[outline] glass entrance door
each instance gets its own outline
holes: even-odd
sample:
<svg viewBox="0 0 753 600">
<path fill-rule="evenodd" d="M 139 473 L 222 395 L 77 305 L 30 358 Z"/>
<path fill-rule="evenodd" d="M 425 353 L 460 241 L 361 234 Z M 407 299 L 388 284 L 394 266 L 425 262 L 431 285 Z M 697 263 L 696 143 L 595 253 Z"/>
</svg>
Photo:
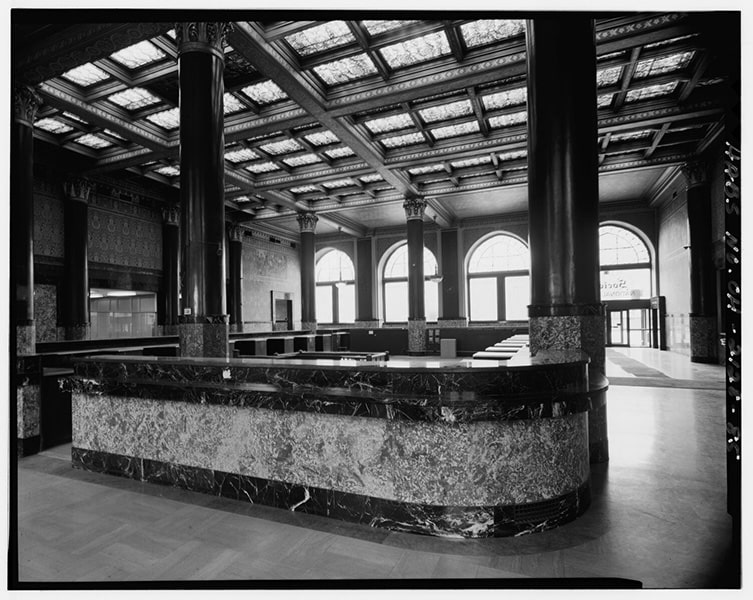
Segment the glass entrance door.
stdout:
<svg viewBox="0 0 753 600">
<path fill-rule="evenodd" d="M 650 310 L 646 308 L 626 308 L 622 309 L 615 308 L 607 310 L 607 345 L 612 346 L 651 347 L 651 333 Z"/>
<path fill-rule="evenodd" d="M 629 338 L 628 333 L 628 310 L 609 310 L 607 314 L 608 318 L 608 334 L 607 345 L 614 346 L 627 346 Z"/>
</svg>

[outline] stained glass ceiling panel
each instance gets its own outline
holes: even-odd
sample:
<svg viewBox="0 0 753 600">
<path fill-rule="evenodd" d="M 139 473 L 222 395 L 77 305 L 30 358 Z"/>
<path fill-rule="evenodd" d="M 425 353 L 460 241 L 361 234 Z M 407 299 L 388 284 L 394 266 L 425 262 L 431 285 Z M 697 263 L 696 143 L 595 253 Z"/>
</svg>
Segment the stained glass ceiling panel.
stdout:
<svg viewBox="0 0 753 600">
<path fill-rule="evenodd" d="M 330 150 L 324 152 L 328 157 L 332 159 L 336 159 L 355 156 L 355 154 L 351 148 L 347 147 L 340 147 Z"/>
<path fill-rule="evenodd" d="M 499 153 L 497 156 L 500 161 L 513 160 L 521 158 L 527 156 L 527 150 L 521 150 L 519 151 L 514 151 L 503 153 Z"/>
<path fill-rule="evenodd" d="M 355 41 L 355 38 L 347 25 L 344 21 L 331 21 L 297 32 L 285 37 L 285 39 L 300 56 L 307 56 L 333 48 L 335 48 Z"/>
<path fill-rule="evenodd" d="M 359 178 L 363 183 L 371 183 L 384 180 L 383 179 L 383 177 L 379 174 L 369 174 L 371 175 L 366 175 Z"/>
<path fill-rule="evenodd" d="M 287 139 L 278 142 L 274 142 L 260 146 L 260 149 L 269 154 L 278 155 L 291 153 L 304 149 L 297 141 L 291 139 Z"/>
<path fill-rule="evenodd" d="M 457 169 L 478 166 L 491 163 L 491 158 L 488 156 L 482 156 L 458 161 L 454 161 L 450 163 L 452 167 Z"/>
<path fill-rule="evenodd" d="M 616 84 L 620 79 L 622 72 L 622 66 L 617 66 L 598 70 L 596 75 L 597 83 L 597 87 L 602 87 Z"/>
<path fill-rule="evenodd" d="M 159 98 L 153 95 L 145 89 L 138 87 L 133 87 L 108 96 L 108 100 L 125 109 L 131 111 L 146 107 L 160 102 Z"/>
<path fill-rule="evenodd" d="M 292 167 L 297 167 L 322 162 L 322 159 L 317 155 L 312 153 L 308 153 L 287 158 L 283 159 L 283 162 Z"/>
<path fill-rule="evenodd" d="M 34 122 L 34 127 L 35 127 L 54 134 L 60 134 L 70 132 L 74 128 L 54 118 L 44 118 Z"/>
<path fill-rule="evenodd" d="M 236 150 L 225 153 L 225 159 L 235 164 L 252 160 L 255 160 L 259 158 L 258 154 L 247 148 L 243 148 Z"/>
<path fill-rule="evenodd" d="M 339 142 L 340 140 L 332 132 L 328 130 L 317 132 L 303 136 L 310 143 L 315 146 L 323 146 Z"/>
<path fill-rule="evenodd" d="M 245 109 L 246 107 L 236 96 L 231 93 L 224 93 L 223 99 L 224 111 L 225 115 L 233 114 L 241 111 Z"/>
<path fill-rule="evenodd" d="M 646 49 L 650 49 L 664 46 L 669 45 L 685 40 L 696 37 L 699 34 L 695 33 L 693 33 L 680 36 L 647 44 L 643 47 Z"/>
<path fill-rule="evenodd" d="M 437 172 L 445 170 L 443 165 L 439 164 L 429 165 L 416 167 L 407 169 L 411 175 L 419 175 L 429 173 Z"/>
<path fill-rule="evenodd" d="M 70 70 L 60 76 L 83 87 L 87 87 L 104 80 L 108 79 L 110 75 L 92 63 L 85 64 Z"/>
<path fill-rule="evenodd" d="M 478 20 L 461 25 L 461 32 L 467 47 L 470 48 L 503 40 L 525 32 L 525 20 Z"/>
<path fill-rule="evenodd" d="M 420 110 L 419 112 L 423 120 L 428 123 L 431 123 L 468 115 L 473 112 L 470 100 L 462 100 L 456 102 L 428 108 Z"/>
<path fill-rule="evenodd" d="M 250 85 L 243 88 L 242 92 L 258 104 L 263 105 L 270 104 L 288 98 L 287 94 L 272 81 L 265 81 Z"/>
<path fill-rule="evenodd" d="M 489 125 L 493 128 L 506 127 L 517 124 L 525 123 L 527 119 L 527 114 L 524 110 L 516 113 L 492 117 L 489 120 Z"/>
<path fill-rule="evenodd" d="M 674 92 L 677 86 L 678 81 L 674 81 L 663 84 L 659 84 L 637 89 L 629 90 L 625 98 L 625 102 L 632 102 L 668 95 Z"/>
<path fill-rule="evenodd" d="M 649 137 L 653 132 L 652 130 L 642 130 L 636 131 L 623 133 L 613 134 L 610 139 L 611 142 L 626 141 L 642 139 Z"/>
<path fill-rule="evenodd" d="M 342 59 L 320 65 L 313 67 L 316 74 L 328 85 L 334 85 L 351 81 L 377 74 L 377 69 L 369 57 L 365 54 L 360 54 L 351 57 L 347 57 Z"/>
<path fill-rule="evenodd" d="M 77 143 L 96 149 L 100 149 L 109 147 L 113 145 L 112 142 L 101 137 L 93 134 L 86 134 L 73 140 Z"/>
<path fill-rule="evenodd" d="M 414 125 L 413 121 L 408 114 L 399 114 L 386 117 L 383 117 L 364 122 L 364 124 L 371 132 L 373 134 L 383 133 L 411 127 Z"/>
<path fill-rule="evenodd" d="M 695 54 L 692 50 L 687 52 L 677 53 L 666 57 L 649 59 L 639 61 L 636 67 L 634 77 L 638 79 L 667 73 L 679 70 L 687 67 Z"/>
<path fill-rule="evenodd" d="M 336 189 L 355 185 L 355 182 L 349 178 L 342 179 L 329 181 L 327 181 L 322 183 L 323 186 L 328 189 Z"/>
<path fill-rule="evenodd" d="M 478 132 L 479 130 L 479 126 L 478 122 L 474 120 L 469 122 L 432 129 L 431 132 L 435 139 L 444 139 L 464 135 L 471 133 Z"/>
<path fill-rule="evenodd" d="M 135 69 L 162 59 L 168 56 L 147 39 L 138 43 L 123 49 L 110 55 L 110 58 L 130 69 Z"/>
<path fill-rule="evenodd" d="M 154 170 L 158 173 L 168 177 L 175 177 L 180 175 L 180 169 L 174 166 L 164 166 Z"/>
<path fill-rule="evenodd" d="M 418 133 L 412 133 L 404 135 L 387 138 L 380 140 L 383 145 L 387 148 L 396 148 L 403 147 L 423 142 L 424 138 L 422 134 Z"/>
<path fill-rule="evenodd" d="M 395 69 L 412 65 L 431 60 L 450 53 L 450 48 L 445 32 L 439 31 L 381 48 L 380 52 L 391 68 Z"/>
<path fill-rule="evenodd" d="M 290 191 L 295 194 L 300 194 L 305 193 L 316 192 L 320 190 L 317 187 L 313 185 L 298 186 L 300 187 L 291 188 Z"/>
<path fill-rule="evenodd" d="M 180 122 L 180 117 L 179 108 L 174 108 L 152 114 L 146 117 L 147 120 L 159 126 L 168 130 L 178 129 Z"/>
<path fill-rule="evenodd" d="M 597 107 L 600 108 L 606 107 L 610 105 L 612 101 L 614 94 L 602 94 L 597 97 Z"/>
<path fill-rule="evenodd" d="M 392 31 L 399 28 L 408 26 L 420 22 L 416 20 L 365 20 L 362 22 L 371 37 L 376 36 L 389 31 Z"/>
<path fill-rule="evenodd" d="M 280 167 L 276 164 L 272 162 L 263 162 L 249 165 L 244 168 L 250 172 L 256 174 L 280 170 Z"/>
<path fill-rule="evenodd" d="M 486 110 L 491 110 L 523 104 L 527 101 L 527 88 L 522 87 L 486 95 L 482 97 L 483 105 Z"/>
</svg>

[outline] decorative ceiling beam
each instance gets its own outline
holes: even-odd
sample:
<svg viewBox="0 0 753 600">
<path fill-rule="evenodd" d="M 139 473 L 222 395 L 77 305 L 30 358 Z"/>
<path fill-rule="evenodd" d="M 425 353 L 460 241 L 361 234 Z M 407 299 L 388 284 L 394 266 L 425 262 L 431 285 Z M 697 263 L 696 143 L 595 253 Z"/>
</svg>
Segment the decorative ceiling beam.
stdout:
<svg viewBox="0 0 753 600">
<path fill-rule="evenodd" d="M 678 103 L 684 103 L 693 91 L 704 73 L 710 61 L 709 56 L 707 52 L 703 52 L 691 77 L 684 85 L 678 99 Z"/>
<path fill-rule="evenodd" d="M 651 144 L 649 148 L 647 148 L 644 154 L 644 158 L 648 159 L 652 156 L 664 136 L 670 128 L 670 123 L 664 123 L 659 130 L 655 133 Z"/>
</svg>

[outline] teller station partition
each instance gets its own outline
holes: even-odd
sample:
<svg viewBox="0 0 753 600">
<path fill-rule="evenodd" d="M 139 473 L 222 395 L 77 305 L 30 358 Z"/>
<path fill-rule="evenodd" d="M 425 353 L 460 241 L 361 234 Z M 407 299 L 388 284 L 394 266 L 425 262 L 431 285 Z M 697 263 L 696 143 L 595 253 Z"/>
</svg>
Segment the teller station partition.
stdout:
<svg viewBox="0 0 753 600">
<path fill-rule="evenodd" d="M 468 538 L 516 535 L 548 529 L 578 517 L 590 504 L 588 418 L 593 398 L 603 394 L 607 380 L 589 381 L 588 357 L 579 351 L 541 352 L 532 357 L 525 348 L 505 360 L 394 358 L 373 361 L 324 358 L 202 358 L 98 356 L 80 360 L 65 385 L 72 393 L 72 466 L 200 492 L 394 530 Z"/>
</svg>

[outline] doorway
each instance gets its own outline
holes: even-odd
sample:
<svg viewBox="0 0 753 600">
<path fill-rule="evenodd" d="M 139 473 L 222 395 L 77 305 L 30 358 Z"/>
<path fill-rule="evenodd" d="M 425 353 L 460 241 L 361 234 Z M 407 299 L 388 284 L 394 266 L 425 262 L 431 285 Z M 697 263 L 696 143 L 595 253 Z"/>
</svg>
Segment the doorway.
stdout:
<svg viewBox="0 0 753 600">
<path fill-rule="evenodd" d="M 607 322 L 605 342 L 607 346 L 646 347 L 652 347 L 652 334 L 651 311 L 647 300 L 644 307 L 640 301 L 641 306 L 635 306 L 636 302 L 630 302 L 623 306 L 607 305 L 606 314 Z"/>
</svg>

